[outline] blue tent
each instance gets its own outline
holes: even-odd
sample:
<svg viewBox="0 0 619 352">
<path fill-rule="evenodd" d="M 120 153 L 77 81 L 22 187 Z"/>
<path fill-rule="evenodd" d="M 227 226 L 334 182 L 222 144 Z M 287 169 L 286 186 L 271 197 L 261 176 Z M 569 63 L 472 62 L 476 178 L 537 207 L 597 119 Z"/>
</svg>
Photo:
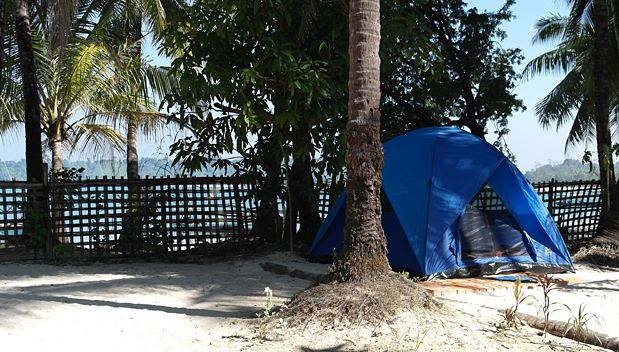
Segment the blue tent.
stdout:
<svg viewBox="0 0 619 352">
<path fill-rule="evenodd" d="M 467 277 L 528 269 L 548 272 L 573 271 L 571 257 L 551 216 L 538 195 L 515 165 L 491 144 L 463 130 L 453 127 L 436 127 L 413 131 L 384 143 L 385 160 L 381 196 L 383 208 L 382 224 L 387 238 L 388 256 L 391 266 L 408 269 L 432 279 L 455 277 Z M 343 243 L 343 231 L 345 220 L 346 195 L 344 191 L 334 204 L 318 233 L 310 251 L 310 255 L 330 255 L 341 250 Z M 488 207 L 480 204 L 478 195 L 482 192 L 495 191 L 504 208 Z"/>
</svg>

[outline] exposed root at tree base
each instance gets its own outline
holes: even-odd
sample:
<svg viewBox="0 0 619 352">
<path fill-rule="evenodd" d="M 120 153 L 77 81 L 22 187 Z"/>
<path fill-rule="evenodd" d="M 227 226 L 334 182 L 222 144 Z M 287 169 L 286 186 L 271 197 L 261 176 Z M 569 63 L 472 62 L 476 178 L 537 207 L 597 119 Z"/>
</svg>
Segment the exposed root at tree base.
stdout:
<svg viewBox="0 0 619 352">
<path fill-rule="evenodd" d="M 302 326 L 310 323 L 321 325 L 326 328 L 341 328 L 367 324 L 377 326 L 383 323 L 388 324 L 402 312 L 417 310 L 421 308 L 431 309 L 437 304 L 423 288 L 412 281 L 393 276 L 380 281 L 355 283 L 333 282 L 312 287 L 294 297 L 286 309 L 280 312 L 278 316 L 285 319 L 290 326 Z"/>
</svg>

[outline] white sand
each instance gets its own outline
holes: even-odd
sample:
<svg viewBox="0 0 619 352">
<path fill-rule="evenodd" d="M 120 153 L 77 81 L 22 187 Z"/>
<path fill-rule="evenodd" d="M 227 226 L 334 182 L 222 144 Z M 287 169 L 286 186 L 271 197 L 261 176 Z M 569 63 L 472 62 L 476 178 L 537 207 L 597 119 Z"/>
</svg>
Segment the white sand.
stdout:
<svg viewBox="0 0 619 352">
<path fill-rule="evenodd" d="M 601 350 L 556 337 L 543 338 L 530 328 L 502 331 L 492 326 L 499 318 L 494 310 L 480 306 L 506 308 L 512 296 L 510 290 L 494 295 L 473 294 L 453 296 L 454 302 L 443 308 L 443 315 L 428 316 L 425 312 L 403 316 L 391 327 L 326 330 L 309 326 L 305 329 L 277 328 L 274 323 L 267 327 L 269 340 L 259 339 L 258 320 L 252 318 L 264 305 L 263 289 L 267 286 L 273 290 L 274 304 L 280 304 L 308 286 L 310 282 L 264 271 L 258 263 L 269 261 L 310 272 L 327 273 L 328 265 L 308 263 L 303 259 L 288 253 L 274 253 L 265 257 L 204 264 L 127 263 L 121 264 L 97 264 L 86 266 L 57 266 L 17 263 L 0 263 L 0 351 L 9 351 L 249 351 L 430 351 L 443 350 L 466 351 L 548 351 Z M 580 301 L 588 302 L 587 310 L 605 318 L 604 332 L 619 331 L 615 317 L 619 297 L 619 272 L 582 267 L 586 275 L 577 274 L 583 282 L 566 288 L 555 297 L 576 310 Z"/>
</svg>

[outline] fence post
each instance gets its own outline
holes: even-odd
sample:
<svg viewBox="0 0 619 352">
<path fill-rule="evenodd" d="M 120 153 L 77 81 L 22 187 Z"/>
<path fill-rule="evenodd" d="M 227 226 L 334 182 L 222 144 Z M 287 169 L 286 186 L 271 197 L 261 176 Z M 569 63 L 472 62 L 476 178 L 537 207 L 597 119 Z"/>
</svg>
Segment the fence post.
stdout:
<svg viewBox="0 0 619 352">
<path fill-rule="evenodd" d="M 553 177 L 549 182 L 548 187 L 549 187 L 548 194 L 548 209 L 551 216 L 554 220 L 555 215 L 554 198 L 554 187 L 555 181 Z"/>
</svg>

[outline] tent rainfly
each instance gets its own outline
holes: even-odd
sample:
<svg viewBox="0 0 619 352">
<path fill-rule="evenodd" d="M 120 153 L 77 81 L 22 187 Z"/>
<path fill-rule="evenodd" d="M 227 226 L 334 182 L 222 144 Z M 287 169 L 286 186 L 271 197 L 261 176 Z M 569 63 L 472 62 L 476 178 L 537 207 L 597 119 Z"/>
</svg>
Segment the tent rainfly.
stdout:
<svg viewBox="0 0 619 352">
<path fill-rule="evenodd" d="M 434 127 L 410 132 L 384 143 L 385 158 L 381 196 L 383 210 L 382 223 L 387 240 L 388 258 L 392 267 L 408 269 L 431 280 L 456 277 L 469 277 L 521 270 L 544 272 L 573 271 L 572 261 L 561 235 L 547 209 L 535 191 L 515 165 L 491 144 L 457 127 Z M 310 250 L 310 256 L 330 255 L 342 249 L 345 219 L 346 195 L 345 190 L 334 204 L 318 233 Z M 502 204 L 484 205 L 480 192 L 496 192 Z"/>
</svg>

